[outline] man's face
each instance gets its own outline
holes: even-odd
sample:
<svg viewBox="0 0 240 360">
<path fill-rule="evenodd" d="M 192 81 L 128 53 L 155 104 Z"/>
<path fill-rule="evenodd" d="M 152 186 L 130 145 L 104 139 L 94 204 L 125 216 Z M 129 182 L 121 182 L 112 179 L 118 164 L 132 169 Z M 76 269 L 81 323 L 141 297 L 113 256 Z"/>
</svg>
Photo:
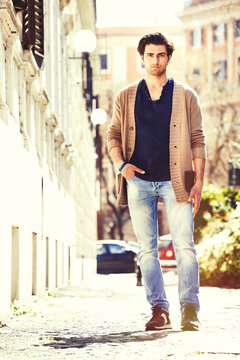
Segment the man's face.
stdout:
<svg viewBox="0 0 240 360">
<path fill-rule="evenodd" d="M 142 60 L 146 70 L 148 74 L 152 75 L 153 76 L 160 76 L 166 72 L 166 69 L 171 57 L 167 55 L 167 50 L 165 45 L 161 45 L 147 44 L 145 47 L 144 55 L 142 56 Z"/>
</svg>

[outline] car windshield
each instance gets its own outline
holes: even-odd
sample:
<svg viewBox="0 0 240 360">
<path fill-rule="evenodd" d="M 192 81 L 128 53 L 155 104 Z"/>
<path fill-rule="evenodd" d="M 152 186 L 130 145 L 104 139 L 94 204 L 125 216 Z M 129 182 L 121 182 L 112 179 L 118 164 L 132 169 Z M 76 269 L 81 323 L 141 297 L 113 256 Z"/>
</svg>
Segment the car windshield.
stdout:
<svg viewBox="0 0 240 360">
<path fill-rule="evenodd" d="M 172 241 L 170 240 L 162 240 L 160 239 L 158 244 L 158 248 L 161 249 L 166 249 L 171 245 Z"/>
<path fill-rule="evenodd" d="M 103 255 L 107 253 L 107 250 L 105 246 L 103 245 L 97 245 L 97 255 Z"/>
<path fill-rule="evenodd" d="M 121 254 L 125 252 L 126 250 L 124 246 L 122 246 L 115 244 L 109 244 L 108 247 L 109 247 L 109 251 L 113 254 Z"/>
</svg>

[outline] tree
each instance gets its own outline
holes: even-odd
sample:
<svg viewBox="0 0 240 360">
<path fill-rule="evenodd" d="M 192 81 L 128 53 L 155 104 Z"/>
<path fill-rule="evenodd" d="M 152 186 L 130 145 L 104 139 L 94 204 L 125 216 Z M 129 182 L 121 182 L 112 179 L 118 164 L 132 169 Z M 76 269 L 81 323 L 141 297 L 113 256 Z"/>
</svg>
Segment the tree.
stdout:
<svg viewBox="0 0 240 360">
<path fill-rule="evenodd" d="M 105 164 L 107 159 L 109 164 L 107 168 L 101 172 L 101 186 L 105 194 L 105 205 L 102 209 L 104 214 L 104 224 L 105 229 L 108 233 L 112 239 L 124 239 L 123 227 L 130 219 L 129 211 L 127 206 L 121 207 L 123 206 L 117 206 L 116 203 L 117 196 L 115 183 L 114 179 L 116 178 L 116 174 L 114 168 L 113 163 L 109 155 L 106 152 L 105 159 Z"/>
<path fill-rule="evenodd" d="M 223 85 L 220 80 L 215 79 L 215 88 L 212 92 L 210 105 L 205 111 L 207 126 L 207 131 L 208 163 L 206 175 L 209 183 L 213 183 L 221 185 L 227 185 L 228 181 L 228 163 L 236 154 L 236 149 L 234 144 L 239 142 L 239 130 L 240 124 L 237 105 L 228 101 L 230 93 Z"/>
<path fill-rule="evenodd" d="M 207 150 L 208 158 L 206 172 L 206 178 L 209 183 L 224 186 L 228 185 L 228 164 L 230 160 L 239 155 L 240 137 L 239 131 L 240 127 L 240 106 L 239 102 L 236 102 L 236 97 L 234 93 L 237 89 L 229 88 L 227 85 L 226 71 L 224 72 L 221 64 L 219 63 L 213 64 L 212 85 L 209 90 L 208 80 L 204 81 L 201 77 L 201 73 L 195 73 L 188 77 L 188 81 L 191 85 L 196 90 L 199 95 L 201 103 L 203 106 L 203 111 L 207 141 Z"/>
</svg>

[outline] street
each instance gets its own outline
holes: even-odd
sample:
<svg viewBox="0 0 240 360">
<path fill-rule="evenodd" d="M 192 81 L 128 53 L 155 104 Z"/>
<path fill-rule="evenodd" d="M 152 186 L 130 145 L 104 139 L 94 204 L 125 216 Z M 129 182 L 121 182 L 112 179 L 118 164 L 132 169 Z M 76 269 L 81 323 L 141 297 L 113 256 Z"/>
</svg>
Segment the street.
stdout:
<svg viewBox="0 0 240 360">
<path fill-rule="evenodd" d="M 170 316 L 172 323 L 172 330 L 145 332 L 144 325 L 151 316 L 150 308 L 145 298 L 144 287 L 136 287 L 136 278 L 134 274 L 97 275 L 87 282 L 83 282 L 78 288 L 72 286 L 58 290 L 42 299 L 35 298 L 28 304 L 15 304 L 12 314 L 6 321 L 6 326 L 0 328 L 0 360 L 9 360 L 46 359 L 53 360 L 74 359 L 145 360 L 178 360 L 182 359 L 197 360 L 225 360 L 240 359 L 240 290 L 209 288 L 205 287 L 201 288 L 200 297 L 202 310 L 199 314 L 201 328 L 199 332 L 181 332 L 180 327 L 180 316 L 177 291 L 177 278 L 174 272 L 164 273 L 168 299 L 170 303 Z"/>
</svg>

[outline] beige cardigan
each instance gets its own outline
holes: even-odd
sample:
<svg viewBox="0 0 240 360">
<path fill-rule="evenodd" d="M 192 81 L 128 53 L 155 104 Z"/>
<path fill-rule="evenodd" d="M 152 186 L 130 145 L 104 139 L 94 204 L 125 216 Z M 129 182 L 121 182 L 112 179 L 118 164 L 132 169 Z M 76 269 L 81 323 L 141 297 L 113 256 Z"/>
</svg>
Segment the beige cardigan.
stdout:
<svg viewBox="0 0 240 360">
<path fill-rule="evenodd" d="M 170 139 L 169 143 L 170 155 L 170 168 L 171 180 L 175 195 L 178 202 L 186 202 L 188 198 L 188 194 L 185 189 L 184 183 L 185 175 L 185 171 L 192 170 L 192 160 L 198 158 L 206 158 L 205 136 L 202 127 L 202 115 L 198 98 L 196 93 L 187 85 L 174 80 L 172 111 L 170 125 Z M 135 143 L 135 118 L 134 113 L 135 101 L 138 83 L 134 83 L 119 92 L 116 96 L 111 124 L 109 125 L 107 137 L 108 151 L 110 152 L 113 147 L 122 147 L 124 161 L 128 162 L 133 154 Z M 119 173 L 118 176 L 118 191 L 117 204 L 123 205 L 127 205 L 127 190 L 125 178 Z"/>
</svg>

